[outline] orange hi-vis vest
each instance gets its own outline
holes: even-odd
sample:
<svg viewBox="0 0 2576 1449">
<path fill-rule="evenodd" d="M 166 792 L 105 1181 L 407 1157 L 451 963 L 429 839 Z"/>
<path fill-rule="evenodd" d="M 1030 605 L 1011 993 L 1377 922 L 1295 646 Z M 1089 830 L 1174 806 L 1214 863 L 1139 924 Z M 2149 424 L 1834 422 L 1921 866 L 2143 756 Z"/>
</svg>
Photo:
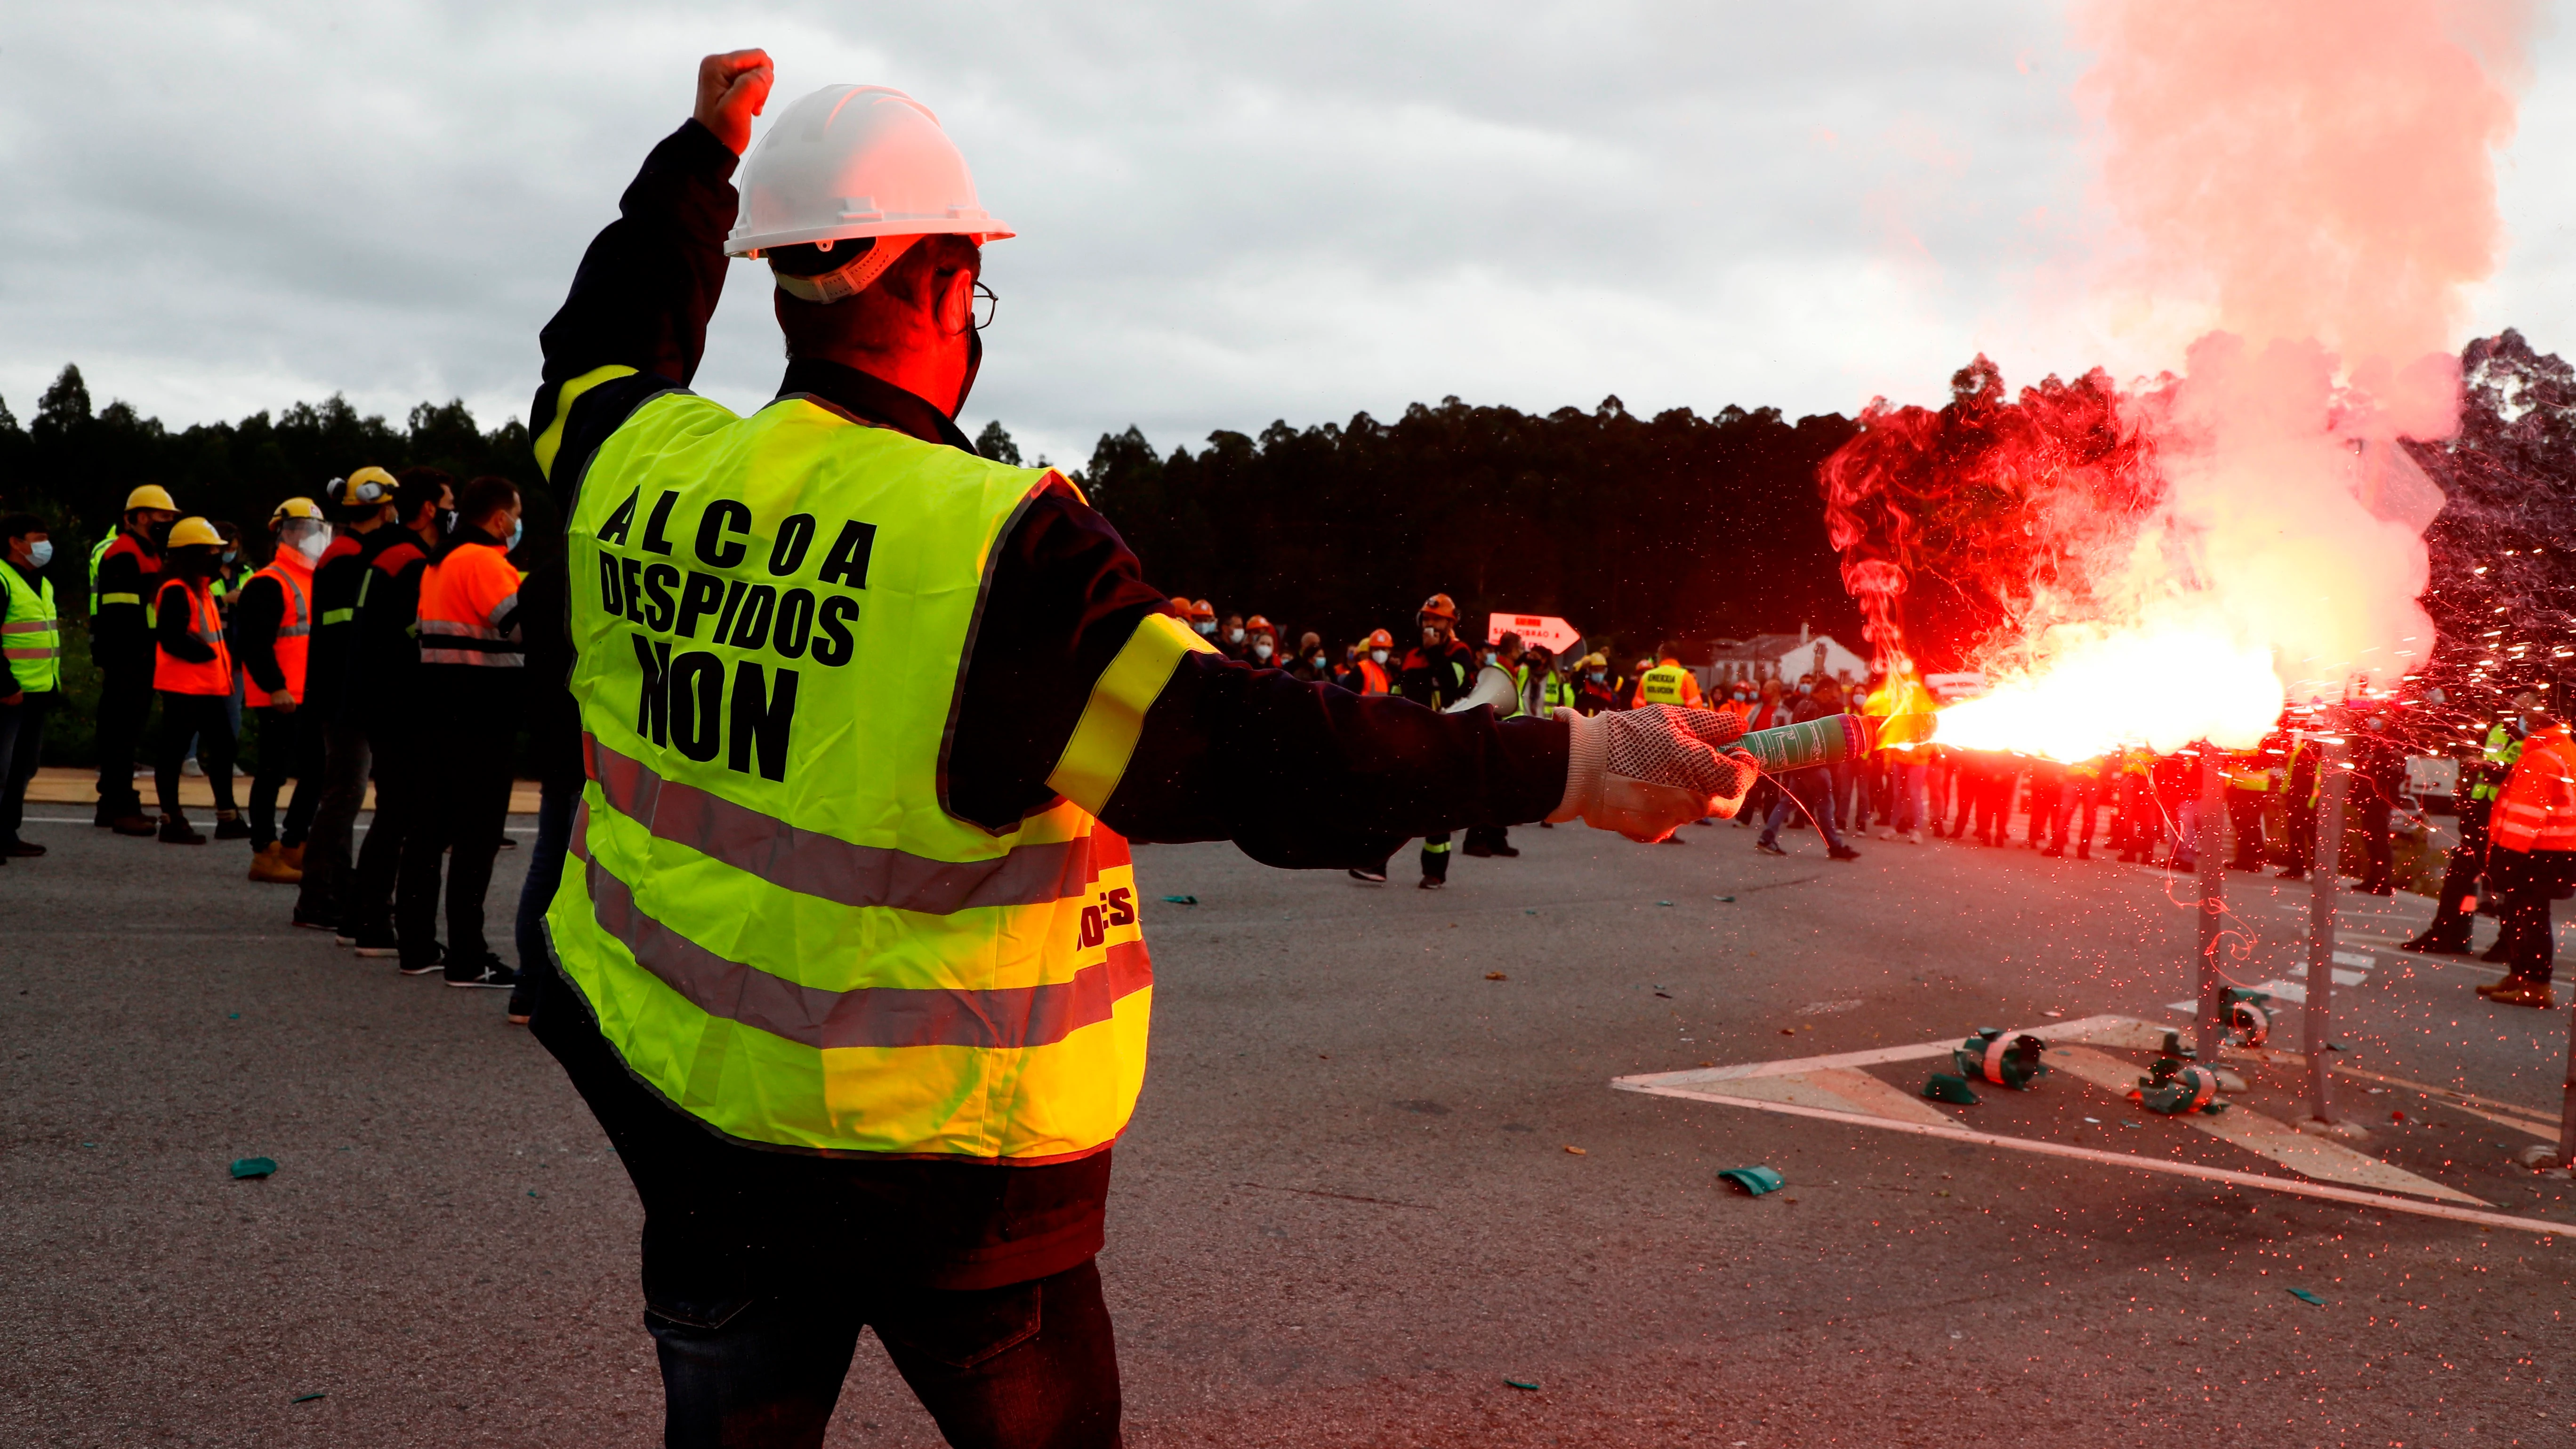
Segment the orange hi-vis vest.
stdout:
<svg viewBox="0 0 2576 1449">
<path fill-rule="evenodd" d="M 2495 803 L 2490 826 L 2490 840 L 2493 845 L 2524 852 L 2576 850 L 2576 741 L 2571 741 L 2569 727 L 2561 723 L 2534 733 L 2524 741 L 2522 752 Z"/>
<path fill-rule="evenodd" d="M 153 686 L 157 690 L 180 694 L 230 696 L 233 685 L 233 668 L 216 599 L 205 580 L 172 578 L 163 583 L 164 594 L 171 583 L 183 588 L 189 611 L 189 633 L 214 651 L 214 658 L 204 662 L 184 661 L 157 646 Z"/>
<path fill-rule="evenodd" d="M 273 578 L 285 600 L 274 639 L 273 655 L 285 680 L 287 699 L 299 705 L 304 702 L 309 646 L 313 623 L 312 605 L 313 569 L 300 551 L 282 547 L 273 561 L 252 576 Z"/>
<path fill-rule="evenodd" d="M 418 629 L 422 663 L 507 668 L 524 667 L 524 646 L 518 620 L 520 576 L 501 548 L 489 544 L 461 543 L 427 568 L 422 582 L 418 610 Z"/>
<path fill-rule="evenodd" d="M 1387 671 L 1373 660 L 1364 657 L 1358 661 L 1358 669 L 1364 685 L 1360 692 L 1366 695 L 1384 695 L 1391 692 L 1391 684 Z"/>
</svg>

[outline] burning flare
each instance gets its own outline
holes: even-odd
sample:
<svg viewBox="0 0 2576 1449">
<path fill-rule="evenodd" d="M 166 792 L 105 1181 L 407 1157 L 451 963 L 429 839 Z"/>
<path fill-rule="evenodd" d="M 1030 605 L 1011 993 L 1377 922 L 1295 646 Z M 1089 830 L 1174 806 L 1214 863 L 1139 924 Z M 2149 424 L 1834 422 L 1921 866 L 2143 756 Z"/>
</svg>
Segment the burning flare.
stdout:
<svg viewBox="0 0 2576 1449">
<path fill-rule="evenodd" d="M 2513 128 L 2508 74 L 2531 9 L 2511 0 L 2096 0 L 2078 7 L 2078 30 L 2100 55 L 2079 91 L 2101 120 L 2104 188 L 2131 246 L 2105 268 L 2105 314 L 2148 319 L 2200 314 L 2219 324 L 2186 351 L 2184 370 L 2123 389 L 2102 372 L 2005 395 L 2001 374 L 1982 358 L 1954 379 L 1952 403 L 1938 411 L 1873 403 L 1858 434 L 1821 471 L 1830 530 L 1891 688 L 1874 704 L 1891 712 L 1911 707 L 1918 651 L 1983 670 L 1991 690 L 1942 714 L 1941 742 L 2080 760 L 2132 741 L 2167 751 L 2200 739 L 2247 748 L 2274 725 L 2284 704 L 2390 685 L 2430 657 L 2434 629 L 2416 601 L 2428 578 L 2422 532 L 2444 500 L 2406 451 L 2406 440 L 2446 437 L 2457 425 L 2460 374 L 2448 340 L 2463 311 L 2463 287 L 2489 274 L 2501 247 L 2491 155 Z"/>
</svg>

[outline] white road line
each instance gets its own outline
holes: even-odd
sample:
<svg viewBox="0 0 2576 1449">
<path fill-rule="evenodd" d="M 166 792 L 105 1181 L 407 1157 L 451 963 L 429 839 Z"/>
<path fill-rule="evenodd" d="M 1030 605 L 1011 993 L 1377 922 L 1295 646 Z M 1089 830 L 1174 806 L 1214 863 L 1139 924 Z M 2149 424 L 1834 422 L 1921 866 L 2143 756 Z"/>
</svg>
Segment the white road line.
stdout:
<svg viewBox="0 0 2576 1449">
<path fill-rule="evenodd" d="M 1966 1128 L 1908 1122 L 1779 1102 L 1764 1102 L 1672 1087 L 1643 1084 L 1638 1078 L 1614 1079 L 1615 1089 L 1715 1103 L 1860 1126 L 2218 1182 L 2244 1187 L 2446 1220 L 2576 1238 L 2576 1223 L 2562 1223 L 2239 1171 L 1983 1132 Z"/>
</svg>

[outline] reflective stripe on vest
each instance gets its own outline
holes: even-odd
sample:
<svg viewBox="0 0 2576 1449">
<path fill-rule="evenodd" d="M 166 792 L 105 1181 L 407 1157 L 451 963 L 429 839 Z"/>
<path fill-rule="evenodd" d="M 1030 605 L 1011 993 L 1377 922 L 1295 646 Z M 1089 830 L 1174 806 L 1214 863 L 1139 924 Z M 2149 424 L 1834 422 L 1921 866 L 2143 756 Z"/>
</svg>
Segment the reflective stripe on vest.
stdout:
<svg viewBox="0 0 2576 1449">
<path fill-rule="evenodd" d="M 1638 697 L 1640 703 L 1682 705 L 1685 701 L 1684 680 L 1688 677 L 1687 671 L 1677 665 L 1665 665 L 1646 671 L 1640 678 Z"/>
<path fill-rule="evenodd" d="M 32 586 L 12 566 L 0 562 L 0 593 L 5 593 L 5 608 L 0 608 L 0 659 L 5 659 L 8 675 L 17 690 L 54 691 L 60 687 L 60 646 L 59 623 L 51 582 L 40 577 Z"/>
<path fill-rule="evenodd" d="M 88 556 L 87 582 L 90 608 L 93 615 L 103 602 L 98 592 L 98 574 L 105 554 L 118 535 L 112 532 L 95 543 Z M 136 602 L 129 597 L 121 602 Z"/>
<path fill-rule="evenodd" d="M 1126 842 L 1066 799 L 995 835 L 948 814 L 941 780 L 952 706 L 997 539 L 1047 476 L 855 423 L 800 397 L 777 401 L 746 418 L 676 390 L 647 401 L 594 454 L 568 529 L 574 675 L 590 773 L 572 843 L 583 868 L 567 871 L 547 915 L 557 956 L 625 1066 L 679 1108 L 732 1138 L 797 1148 L 1021 1162 L 1078 1158 L 1113 1142 L 1128 1121 L 1143 1075 L 1152 983 Z M 1102 681 L 1057 782 L 1110 769 L 1104 693 L 1140 714 L 1196 637 L 1183 644 L 1125 652 Z"/>
<path fill-rule="evenodd" d="M 444 559 L 430 565 L 424 574 L 417 617 L 423 663 L 518 668 L 524 665 L 524 647 L 517 621 L 516 574 L 496 546 L 461 544 Z M 485 610 L 471 602 L 474 578 L 478 573 L 489 579 L 495 571 L 508 575 L 512 591 Z M 494 627 L 494 620 L 510 620 L 507 628 Z"/>
<path fill-rule="evenodd" d="M 300 580 L 295 569 L 275 561 L 252 576 L 272 578 L 278 584 L 284 604 L 273 647 L 274 657 L 285 680 L 287 696 L 297 704 L 304 702 L 311 628 L 310 596 L 306 586 L 311 576 L 307 572 Z"/>
<path fill-rule="evenodd" d="M 203 662 L 182 660 L 157 646 L 153 686 L 157 690 L 194 695 L 229 695 L 232 691 L 232 666 L 217 605 L 209 589 L 192 580 L 178 580 L 190 604 L 190 635 L 213 650 L 214 659 Z"/>
</svg>

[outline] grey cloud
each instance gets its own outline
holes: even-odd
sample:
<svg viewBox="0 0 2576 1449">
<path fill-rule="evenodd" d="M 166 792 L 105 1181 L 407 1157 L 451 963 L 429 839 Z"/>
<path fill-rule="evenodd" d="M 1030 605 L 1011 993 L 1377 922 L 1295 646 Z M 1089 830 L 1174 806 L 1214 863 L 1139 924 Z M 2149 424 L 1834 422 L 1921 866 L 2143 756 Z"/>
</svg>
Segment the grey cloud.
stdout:
<svg viewBox="0 0 2576 1449">
<path fill-rule="evenodd" d="M 86 5 L 17 14 L 1 61 L 0 150 L 14 198 L 0 218 L 0 389 L 22 413 L 63 360 L 80 360 L 94 388 L 181 423 L 342 391 L 374 410 L 462 394 L 488 422 L 526 408 L 539 327 L 644 151 L 686 113 L 692 63 L 704 50 L 761 43 L 779 60 L 783 96 L 841 79 L 897 84 L 934 107 L 973 161 L 986 204 L 1022 231 L 988 259 L 1004 310 L 968 420 L 1000 416 L 1033 448 L 1078 460 L 1098 433 L 1138 423 L 1165 448 L 1219 428 L 1336 419 L 1449 394 L 1542 409 L 1620 394 L 1634 408 L 1775 403 L 1793 412 L 1853 407 L 1882 388 L 1923 396 L 1975 348 L 2011 331 L 2025 272 L 2079 244 L 2086 175 L 2057 8 L 2029 1 L 1986 5 L 1251 5 L 762 7 Z M 736 264 L 700 386 L 737 406 L 765 397 L 779 366 L 760 268 Z"/>
</svg>

